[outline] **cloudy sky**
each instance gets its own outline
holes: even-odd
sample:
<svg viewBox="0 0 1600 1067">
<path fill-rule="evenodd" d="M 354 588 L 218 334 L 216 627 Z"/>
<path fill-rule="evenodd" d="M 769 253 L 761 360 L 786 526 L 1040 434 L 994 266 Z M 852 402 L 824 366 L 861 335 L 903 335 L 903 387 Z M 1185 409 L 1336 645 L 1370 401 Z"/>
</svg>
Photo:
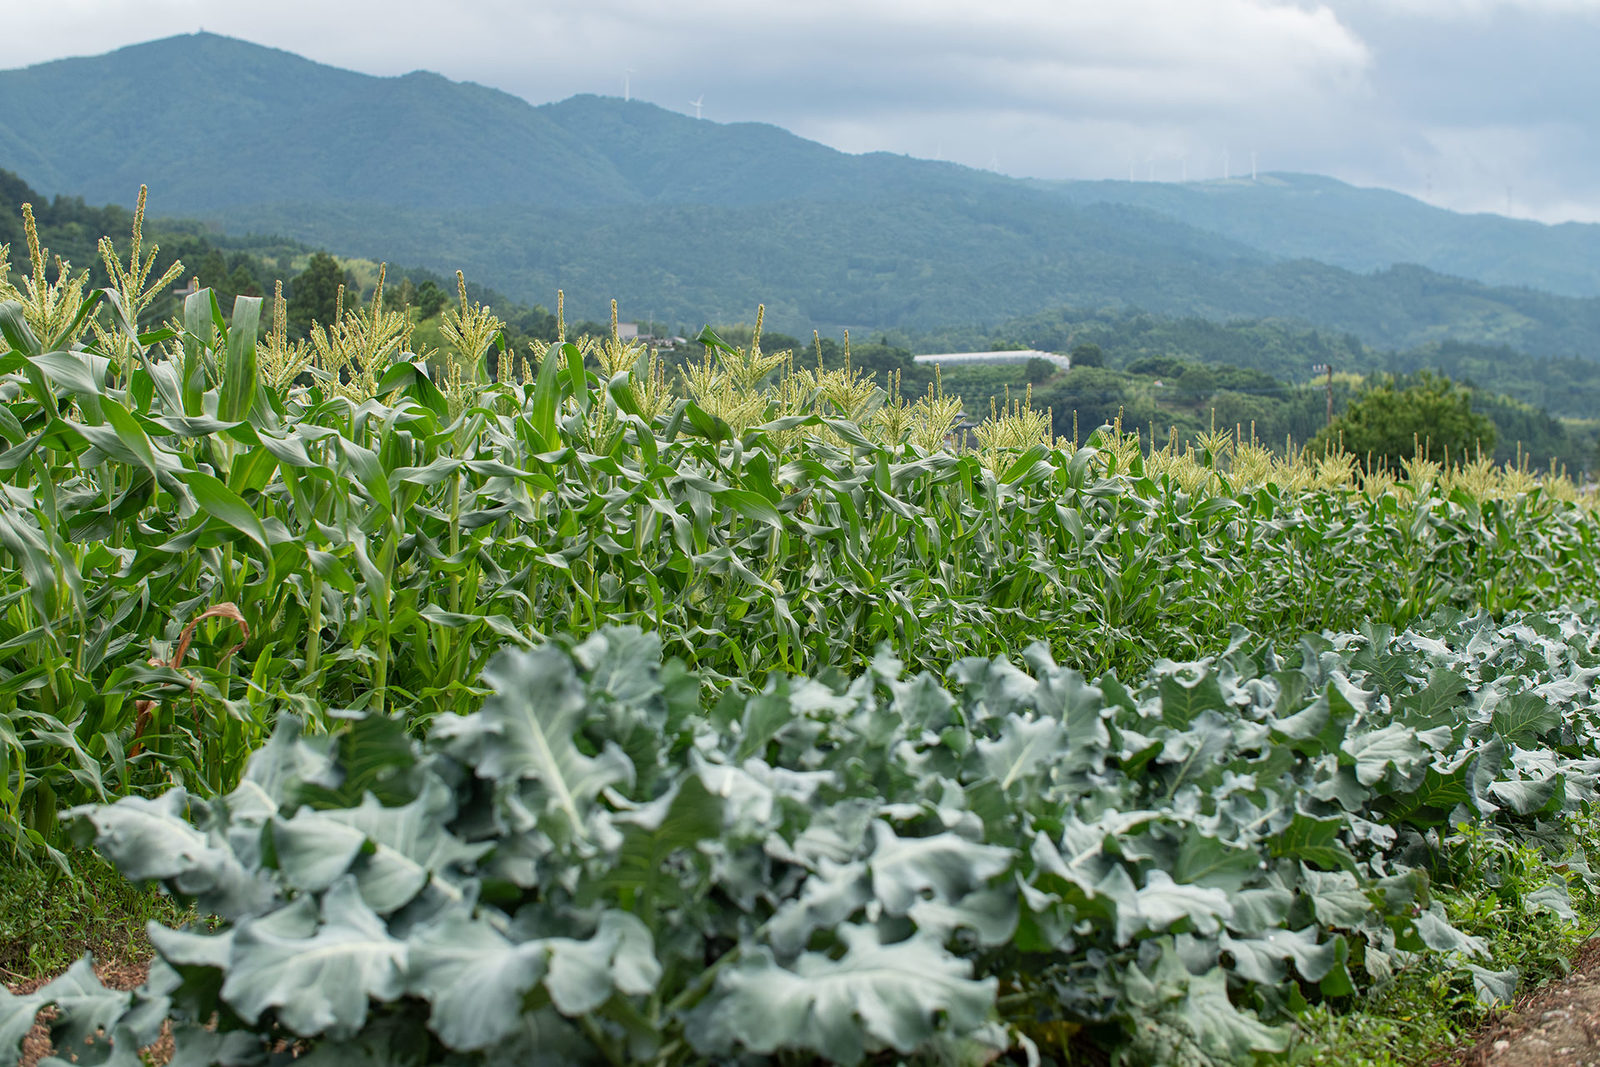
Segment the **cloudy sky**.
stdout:
<svg viewBox="0 0 1600 1067">
<path fill-rule="evenodd" d="M 374 74 L 398 74 L 420 68 L 497 87 L 539 103 L 583 92 L 632 95 L 687 114 L 701 97 L 706 119 L 768 121 L 848 151 L 887 150 L 1039 177 L 1201 179 L 1248 170 L 1253 151 L 1261 169 L 1319 172 L 1362 184 L 1392 187 L 1457 210 L 1501 212 L 1551 221 L 1600 219 L 1600 63 L 1600 0 L 817 0 L 358 0 L 275 0 L 270 4 L 207 0 L 0 0 L 6 19 L 9 63 L 83 55 L 199 28 L 293 51 L 316 60 Z"/>
</svg>

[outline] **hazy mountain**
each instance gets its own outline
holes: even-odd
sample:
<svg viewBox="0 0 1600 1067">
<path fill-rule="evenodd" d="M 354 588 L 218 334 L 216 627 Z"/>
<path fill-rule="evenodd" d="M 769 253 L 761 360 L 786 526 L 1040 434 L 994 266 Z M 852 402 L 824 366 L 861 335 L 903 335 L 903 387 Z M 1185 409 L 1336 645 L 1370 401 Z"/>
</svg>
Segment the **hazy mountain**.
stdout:
<svg viewBox="0 0 1600 1067">
<path fill-rule="evenodd" d="M 387 258 L 448 271 L 457 267 L 519 299 L 547 303 L 561 285 L 575 314 L 599 316 L 612 295 L 632 314 L 688 323 L 745 319 L 765 300 L 773 326 L 918 327 L 996 321 L 1056 306 L 1130 305 L 1178 315 L 1287 317 L 1354 333 L 1369 343 L 1396 348 L 1450 338 L 1508 344 L 1537 353 L 1600 355 L 1600 302 L 1481 284 L 1406 266 L 1371 275 L 1352 272 L 1413 258 L 1469 275 L 1468 256 L 1451 259 L 1452 241 L 1471 252 L 1473 226 L 1501 227 L 1504 221 L 1449 215 L 1401 197 L 1312 179 L 1192 186 L 1022 182 L 957 166 L 884 154 L 846 155 L 768 125 L 701 122 L 642 102 L 582 96 L 540 108 L 498 91 L 425 73 L 382 79 L 326 67 L 287 53 L 204 33 L 161 40 L 98 56 L 0 72 L 0 162 L 39 189 L 126 204 L 148 182 L 154 212 L 210 218 L 228 229 L 283 233 L 346 254 Z M 1575 293 L 1598 261 L 1578 238 L 1600 230 L 1515 224 L 1483 232 L 1501 252 L 1476 259 L 1518 283 L 1550 276 Z"/>
<path fill-rule="evenodd" d="M 1355 271 L 1370 271 L 1405 262 L 1496 285 L 1529 286 L 1564 295 L 1584 297 L 1600 295 L 1600 225 L 1581 223 L 1553 225 L 1489 214 L 1462 214 L 1438 208 L 1394 191 L 1355 187 L 1328 177 L 1299 174 L 1264 174 L 1256 181 L 1245 178 L 1184 183 L 1088 181 L 1034 183 L 1081 203 L 1117 203 L 1146 208 L 1278 256 L 1314 259 Z"/>
<path fill-rule="evenodd" d="M 232 212 L 234 224 L 328 244 L 361 255 L 465 270 L 521 299 L 549 304 L 557 287 L 565 287 L 570 308 L 600 318 L 605 298 L 618 297 L 626 314 L 694 325 L 704 321 L 750 321 L 758 301 L 767 303 L 769 322 L 779 329 L 920 327 L 994 322 L 1052 307 L 1132 306 L 1168 315 L 1295 319 L 1354 335 L 1379 348 L 1404 348 L 1449 338 L 1504 345 L 1539 354 L 1600 354 L 1600 304 L 1527 289 L 1493 288 L 1406 265 L 1366 276 L 1308 260 L 1280 261 L 1144 211 L 1106 206 L 1074 207 L 1012 199 L 926 196 L 870 203 L 786 202 L 738 207 L 633 205 L 574 211 L 499 208 L 474 211 L 413 212 L 368 208 L 308 208 L 292 226 L 277 209 Z"/>
<path fill-rule="evenodd" d="M 989 185 L 1009 184 L 995 176 L 883 154 L 851 157 L 768 125 L 705 123 L 643 103 L 583 96 L 540 108 L 500 91 L 423 72 L 383 79 L 325 66 L 286 52 L 204 32 L 154 41 L 95 57 L 68 59 L 0 73 L 0 156 L 34 188 L 83 196 L 89 202 L 129 202 L 141 181 L 170 209 L 206 213 L 259 204 L 360 203 L 426 208 L 514 205 L 574 208 L 626 203 L 738 204 L 796 199 L 863 199 L 902 176 L 916 175 L 920 188 L 971 189 L 975 178 Z"/>
</svg>

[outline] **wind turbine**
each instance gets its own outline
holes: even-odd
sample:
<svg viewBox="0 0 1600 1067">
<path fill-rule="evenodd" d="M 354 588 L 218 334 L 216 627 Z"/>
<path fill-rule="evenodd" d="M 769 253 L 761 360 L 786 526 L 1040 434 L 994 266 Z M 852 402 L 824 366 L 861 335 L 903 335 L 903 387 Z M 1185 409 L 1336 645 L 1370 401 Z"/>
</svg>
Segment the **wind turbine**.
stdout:
<svg viewBox="0 0 1600 1067">
<path fill-rule="evenodd" d="M 703 93 L 701 96 L 695 100 L 690 102 L 690 106 L 694 107 L 695 111 L 695 116 L 698 121 L 702 117 Z"/>
<path fill-rule="evenodd" d="M 1250 154 L 1251 162 L 1251 179 L 1253 183 L 1257 180 L 1257 152 L 1252 150 Z"/>
<path fill-rule="evenodd" d="M 631 100 L 631 91 L 630 78 L 635 69 L 626 67 L 624 78 L 624 99 L 625 103 Z"/>
</svg>

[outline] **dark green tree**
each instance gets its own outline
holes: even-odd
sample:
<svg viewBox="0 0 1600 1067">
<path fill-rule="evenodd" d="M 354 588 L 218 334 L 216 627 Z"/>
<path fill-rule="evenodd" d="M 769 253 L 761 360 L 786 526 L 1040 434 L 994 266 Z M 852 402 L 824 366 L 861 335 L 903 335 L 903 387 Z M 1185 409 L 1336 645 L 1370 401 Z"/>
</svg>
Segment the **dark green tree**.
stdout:
<svg viewBox="0 0 1600 1067">
<path fill-rule="evenodd" d="M 25 258 L 27 254 L 24 231 L 20 209 L 22 203 L 34 203 L 39 196 L 13 172 L 0 169 L 0 244 L 9 244 L 14 260 Z"/>
<path fill-rule="evenodd" d="M 1164 380 L 1180 378 L 1188 369 L 1194 366 L 1191 362 L 1175 355 L 1150 355 L 1130 362 L 1125 368 L 1128 373 Z"/>
<path fill-rule="evenodd" d="M 262 296 L 262 291 L 255 278 L 246 266 L 241 264 L 230 273 L 224 287 L 231 296 Z"/>
<path fill-rule="evenodd" d="M 383 299 L 385 308 L 391 311 L 397 311 L 404 307 L 412 306 L 416 303 L 417 291 L 415 286 L 409 277 L 404 276 L 399 279 L 398 283 L 392 282 L 385 289 Z"/>
<path fill-rule="evenodd" d="M 417 289 L 415 295 L 415 305 L 421 318 L 430 318 L 442 312 L 447 301 L 446 294 L 431 280 L 425 280 Z"/>
<path fill-rule="evenodd" d="M 288 303 L 288 314 L 290 322 L 302 331 L 308 331 L 313 323 L 332 324 L 337 316 L 337 296 L 339 287 L 344 281 L 344 273 L 335 259 L 325 252 L 314 253 L 305 271 L 295 278 L 291 285 Z"/>
<path fill-rule="evenodd" d="M 1082 343 L 1071 349 L 1070 356 L 1073 367 L 1104 367 L 1105 359 L 1104 354 L 1099 345 L 1091 343 Z"/>
<path fill-rule="evenodd" d="M 214 289 L 220 297 L 228 293 L 228 269 L 225 257 L 217 249 L 212 249 L 205 253 L 197 265 L 196 274 L 201 287 Z"/>
<path fill-rule="evenodd" d="M 1103 368 L 1083 368 L 1058 377 L 1033 392 L 1033 407 L 1051 409 L 1057 436 L 1071 436 L 1075 418 L 1080 442 L 1086 439 L 1093 430 L 1123 414 L 1130 400 L 1129 377 L 1119 372 Z"/>
<path fill-rule="evenodd" d="M 1313 438 L 1309 445 L 1314 454 L 1323 454 L 1339 444 L 1370 468 L 1384 466 L 1397 471 L 1403 461 L 1420 453 L 1436 461 L 1454 464 L 1473 457 L 1480 451 L 1492 456 L 1497 434 L 1492 419 L 1472 410 L 1471 392 L 1457 387 L 1451 380 L 1425 371 L 1408 378 L 1383 377 L 1356 395 L 1345 410 Z"/>
</svg>

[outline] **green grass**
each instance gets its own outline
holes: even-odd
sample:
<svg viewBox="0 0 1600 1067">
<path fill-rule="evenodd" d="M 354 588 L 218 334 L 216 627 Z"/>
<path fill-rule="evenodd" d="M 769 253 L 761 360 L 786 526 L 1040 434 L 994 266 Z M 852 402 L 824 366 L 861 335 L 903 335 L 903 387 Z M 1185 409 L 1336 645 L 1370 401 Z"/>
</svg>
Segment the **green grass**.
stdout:
<svg viewBox="0 0 1600 1067">
<path fill-rule="evenodd" d="M 0 865 L 0 979 L 8 985 L 55 976 L 87 952 L 98 961 L 133 963 L 147 959 L 151 952 L 145 932 L 147 921 L 176 925 L 195 918 L 192 909 L 182 906 L 153 887 L 131 884 L 93 851 L 70 853 L 72 873 L 64 874 L 57 869 L 9 861 Z"/>
<path fill-rule="evenodd" d="M 1520 972 L 1517 995 L 1567 975 L 1581 946 L 1600 929 L 1600 888 L 1565 865 L 1554 863 L 1532 844 L 1511 845 L 1479 827 L 1463 824 L 1447 842 L 1459 880 L 1433 888 L 1457 930 L 1485 941 L 1492 959 L 1514 963 Z M 1302 1038 L 1291 1051 L 1291 1062 L 1332 1067 L 1418 1067 L 1471 1044 L 1475 1034 L 1505 1004 L 1485 1005 L 1463 973 L 1421 959 L 1397 972 L 1392 982 L 1377 985 L 1361 996 L 1312 1005 L 1301 1018 Z M 1574 914 L 1566 918 L 1529 905 L 1530 894 L 1556 880 L 1568 884 Z M 1593 854 L 1600 841 L 1595 818 L 1581 815 L 1570 820 L 1575 832 L 1572 844 L 1580 854 Z"/>
</svg>

